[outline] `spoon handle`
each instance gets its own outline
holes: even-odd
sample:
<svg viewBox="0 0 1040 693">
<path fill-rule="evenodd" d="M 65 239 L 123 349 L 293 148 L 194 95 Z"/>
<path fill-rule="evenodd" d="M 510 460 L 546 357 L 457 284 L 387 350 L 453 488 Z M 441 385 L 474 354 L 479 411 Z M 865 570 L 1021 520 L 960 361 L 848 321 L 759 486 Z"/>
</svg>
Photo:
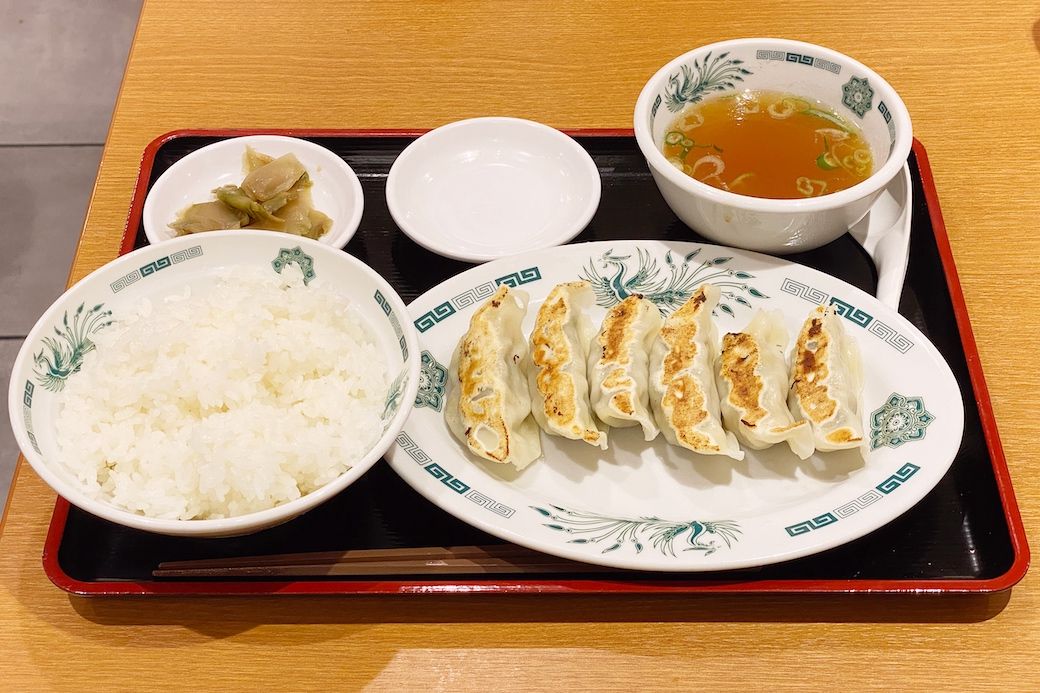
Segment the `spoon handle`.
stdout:
<svg viewBox="0 0 1040 693">
<path fill-rule="evenodd" d="M 899 303 L 908 264 L 912 214 L 912 182 L 907 164 L 903 170 L 882 193 L 871 212 L 849 231 L 873 259 L 878 273 L 877 297 L 881 302 L 898 311 Z M 880 213 L 883 205 L 886 213 Z"/>
</svg>

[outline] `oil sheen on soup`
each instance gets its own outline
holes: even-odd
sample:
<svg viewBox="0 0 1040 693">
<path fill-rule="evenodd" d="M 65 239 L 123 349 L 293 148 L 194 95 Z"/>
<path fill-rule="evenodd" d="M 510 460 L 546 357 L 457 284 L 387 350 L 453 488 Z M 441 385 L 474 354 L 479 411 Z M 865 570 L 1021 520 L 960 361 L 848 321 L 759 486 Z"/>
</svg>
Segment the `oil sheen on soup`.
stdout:
<svg viewBox="0 0 1040 693">
<path fill-rule="evenodd" d="M 663 152 L 673 165 L 695 179 L 717 188 L 748 196 L 778 199 L 791 199 L 815 197 L 846 189 L 868 178 L 873 171 L 873 156 L 859 128 L 822 103 L 787 93 L 764 91 L 745 91 L 739 94 L 717 97 L 685 107 L 665 133 Z"/>
</svg>

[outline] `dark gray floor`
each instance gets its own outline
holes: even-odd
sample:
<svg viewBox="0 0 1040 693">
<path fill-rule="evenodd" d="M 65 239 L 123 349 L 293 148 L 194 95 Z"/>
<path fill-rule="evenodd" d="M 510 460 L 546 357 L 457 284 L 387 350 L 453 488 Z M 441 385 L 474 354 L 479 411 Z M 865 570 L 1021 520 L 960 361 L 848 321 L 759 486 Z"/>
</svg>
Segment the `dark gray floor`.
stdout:
<svg viewBox="0 0 1040 693">
<path fill-rule="evenodd" d="M 64 0 L 0 0 L 0 235 L 4 250 L 0 255 L 0 370 L 2 374 L 3 416 L 0 425 L 0 508 L 5 502 L 18 452 L 8 422 L 6 399 L 10 371 L 23 339 L 38 317 L 63 289 L 86 209 L 142 0 L 93 0 L 81 3 Z"/>
</svg>

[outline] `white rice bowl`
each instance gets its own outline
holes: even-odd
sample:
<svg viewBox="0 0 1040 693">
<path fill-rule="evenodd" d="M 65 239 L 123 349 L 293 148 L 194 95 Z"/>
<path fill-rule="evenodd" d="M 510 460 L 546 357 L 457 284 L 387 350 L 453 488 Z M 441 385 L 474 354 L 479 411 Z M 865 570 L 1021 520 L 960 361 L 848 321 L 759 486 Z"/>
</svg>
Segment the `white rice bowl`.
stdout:
<svg viewBox="0 0 1040 693">
<path fill-rule="evenodd" d="M 383 277 L 355 257 L 316 241 L 260 230 L 234 230 L 181 237 L 124 254 L 80 280 L 53 303 L 31 329 L 14 362 L 8 394 L 10 420 L 18 445 L 33 470 L 66 501 L 93 515 L 127 527 L 176 536 L 217 537 L 243 535 L 283 523 L 337 496 L 378 462 L 400 432 L 416 398 L 421 373 L 418 332 L 397 292 Z"/>
<path fill-rule="evenodd" d="M 211 290 L 192 293 L 190 287 L 156 305 L 144 298 L 133 313 L 96 334 L 96 349 L 85 356 L 79 375 L 70 379 L 61 396 L 57 427 L 60 461 L 83 485 L 88 493 L 124 509 L 154 518 L 190 520 L 232 517 L 269 508 L 299 498 L 338 477 L 367 452 L 383 432 L 380 419 L 389 382 L 386 364 L 364 321 L 342 296 L 304 286 L 301 274 L 292 267 L 282 275 L 247 268 L 225 273 Z"/>
</svg>

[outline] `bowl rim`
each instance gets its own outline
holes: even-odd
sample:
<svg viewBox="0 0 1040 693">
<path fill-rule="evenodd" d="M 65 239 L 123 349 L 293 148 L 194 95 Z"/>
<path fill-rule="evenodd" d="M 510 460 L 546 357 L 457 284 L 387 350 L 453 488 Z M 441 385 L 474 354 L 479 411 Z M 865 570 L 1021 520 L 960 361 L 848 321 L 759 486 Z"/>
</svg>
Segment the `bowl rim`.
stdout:
<svg viewBox="0 0 1040 693">
<path fill-rule="evenodd" d="M 398 410 L 372 448 L 347 471 L 318 489 L 291 501 L 267 509 L 227 518 L 195 520 L 171 520 L 140 515 L 91 497 L 56 472 L 30 444 L 22 415 L 23 381 L 12 377 L 26 368 L 42 332 L 50 329 L 58 313 L 76 301 L 78 293 L 101 276 L 138 263 L 141 258 L 157 253 L 167 253 L 180 245 L 198 244 L 200 240 L 228 238 L 245 243 L 255 239 L 282 240 L 267 230 L 226 230 L 175 238 L 154 246 L 146 246 L 121 256 L 96 269 L 60 295 L 41 316 L 25 338 L 14 361 L 8 391 L 9 418 L 20 451 L 33 469 L 53 490 L 72 504 L 89 513 L 120 525 L 151 532 L 174 536 L 216 537 L 246 534 L 279 524 L 316 507 L 336 495 L 367 472 L 387 451 L 404 425 L 418 390 L 420 367 L 420 346 L 416 329 L 408 317 L 407 307 L 394 288 L 376 271 L 354 256 L 312 239 L 283 235 L 298 240 L 307 252 L 334 255 L 374 282 L 399 316 L 408 351 L 404 367 L 408 369 L 408 379 Z"/>
<path fill-rule="evenodd" d="M 754 37 L 720 41 L 704 45 L 685 52 L 668 62 L 652 75 L 641 90 L 634 109 L 633 127 L 637 144 L 653 170 L 684 191 L 715 202 L 751 211 L 770 213 L 805 213 L 836 209 L 865 198 L 879 191 L 899 173 L 908 158 L 913 139 L 912 124 L 906 105 L 892 86 L 875 71 L 851 57 L 829 48 L 798 40 L 768 37 Z M 843 190 L 808 199 L 777 199 L 753 197 L 719 189 L 701 182 L 675 169 L 654 143 L 647 116 L 662 82 L 688 60 L 703 53 L 730 50 L 754 45 L 800 51 L 811 51 L 834 62 L 850 66 L 865 75 L 898 124 L 895 142 L 885 163 L 864 181 Z"/>
<path fill-rule="evenodd" d="M 324 235 L 318 242 L 329 246 L 342 248 L 352 239 L 360 225 L 364 209 L 364 192 L 357 174 L 347 162 L 329 149 L 312 141 L 298 137 L 268 134 L 256 134 L 228 137 L 196 149 L 175 162 L 161 174 L 149 188 L 142 208 L 141 221 L 149 244 L 154 245 L 165 243 L 178 237 L 165 238 L 160 232 L 164 225 L 156 226 L 159 222 L 154 219 L 156 202 L 162 195 L 163 189 L 177 179 L 183 169 L 195 161 L 214 151 L 235 146 L 274 141 L 311 152 L 327 161 L 334 175 L 340 175 L 346 182 L 355 203 L 352 213 L 337 233 Z"/>
<path fill-rule="evenodd" d="M 471 262 L 487 262 L 518 251 L 481 253 L 462 251 L 450 245 L 439 242 L 437 236 L 427 234 L 421 224 L 417 224 L 405 214 L 404 203 L 400 200 L 402 177 L 407 175 L 407 166 L 421 148 L 428 146 L 449 132 L 488 124 L 501 126 L 505 139 L 510 139 L 516 128 L 523 128 L 550 143 L 550 151 L 568 154 L 569 158 L 585 170 L 592 182 L 587 203 L 571 224 L 561 225 L 559 231 L 547 237 L 544 243 L 522 250 L 526 252 L 563 244 L 573 239 L 587 227 L 598 208 L 601 197 L 602 184 L 597 165 L 586 149 L 571 136 L 551 126 L 537 121 L 509 116 L 482 116 L 454 121 L 425 132 L 404 148 L 392 164 L 386 180 L 385 196 L 391 216 L 399 228 L 411 239 L 424 248 L 445 257 Z"/>
</svg>

